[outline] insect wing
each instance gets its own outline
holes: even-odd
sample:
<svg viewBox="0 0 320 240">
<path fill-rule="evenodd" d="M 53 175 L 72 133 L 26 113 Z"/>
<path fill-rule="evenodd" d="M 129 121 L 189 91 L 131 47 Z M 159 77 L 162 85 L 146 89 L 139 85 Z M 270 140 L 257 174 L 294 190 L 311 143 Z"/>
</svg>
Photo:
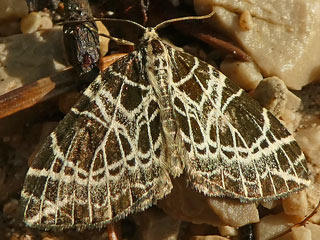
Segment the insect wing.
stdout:
<svg viewBox="0 0 320 240">
<path fill-rule="evenodd" d="M 273 199 L 285 196 L 290 192 L 299 190 L 309 184 L 305 157 L 295 140 L 285 128 L 272 114 L 262 107 L 242 90 L 213 67 L 195 57 L 168 47 L 170 51 L 174 84 L 172 86 L 174 109 L 185 148 L 186 170 L 191 186 L 209 196 L 227 196 L 239 199 L 243 201 Z"/>
<path fill-rule="evenodd" d="M 140 74 L 139 52 L 135 52 L 118 61 L 108 69 L 91 84 L 77 103 L 59 124 L 46 140 L 29 169 L 21 196 L 24 207 L 24 219 L 28 226 L 50 229 L 61 229 L 73 227 L 80 229 L 91 227 L 98 227 L 122 218 L 128 214 L 145 209 L 171 191 L 172 185 L 169 176 L 159 165 L 166 157 L 160 125 L 159 109 L 154 97 L 154 93 L 148 82 Z"/>
</svg>

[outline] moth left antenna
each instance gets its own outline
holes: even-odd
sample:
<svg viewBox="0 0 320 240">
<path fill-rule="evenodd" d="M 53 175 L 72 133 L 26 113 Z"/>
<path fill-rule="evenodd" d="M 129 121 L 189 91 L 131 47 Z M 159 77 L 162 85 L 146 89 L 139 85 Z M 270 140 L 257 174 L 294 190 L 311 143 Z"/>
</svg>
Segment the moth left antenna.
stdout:
<svg viewBox="0 0 320 240">
<path fill-rule="evenodd" d="M 124 22 L 132 24 L 144 30 L 146 30 L 146 28 L 140 24 L 133 21 L 124 19 L 108 18 L 90 18 L 92 19 L 80 20 L 70 20 L 63 22 L 57 24 L 60 25 L 71 23 L 81 23 L 93 21 L 109 21 L 120 22 Z M 127 40 L 122 39 L 114 37 L 111 36 L 106 34 L 100 33 L 98 33 L 99 35 L 110 39 L 120 44 L 127 45 L 135 45 L 135 44 Z M 97 30 L 95 29 L 90 28 L 91 31 L 97 32 Z"/>
<path fill-rule="evenodd" d="M 89 18 L 91 19 L 79 20 L 70 20 L 58 23 L 58 25 L 61 25 L 69 23 L 80 23 L 94 21 L 109 21 L 124 22 L 132 24 L 136 26 L 145 30 L 146 28 L 140 24 L 130 20 L 124 19 L 108 18 Z"/>
<path fill-rule="evenodd" d="M 91 20 L 96 21 L 109 21 L 124 22 L 132 24 L 144 30 L 146 30 L 146 28 L 140 24 L 130 20 L 124 19 L 108 18 L 94 18 Z"/>
</svg>

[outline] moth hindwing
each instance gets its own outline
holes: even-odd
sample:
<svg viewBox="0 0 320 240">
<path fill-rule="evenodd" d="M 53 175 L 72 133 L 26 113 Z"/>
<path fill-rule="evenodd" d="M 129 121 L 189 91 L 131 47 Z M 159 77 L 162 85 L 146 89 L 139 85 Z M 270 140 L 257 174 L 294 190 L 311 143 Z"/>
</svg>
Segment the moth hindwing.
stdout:
<svg viewBox="0 0 320 240">
<path fill-rule="evenodd" d="M 212 66 L 188 54 L 174 49 L 161 41 L 153 28 L 147 28 L 136 51 L 122 58 L 100 75 L 86 90 L 78 102 L 49 136 L 36 156 L 27 174 L 21 197 L 24 205 L 24 219 L 28 226 L 50 229 L 101 227 L 108 223 L 119 220 L 129 214 L 143 210 L 168 194 L 172 188 L 171 179 L 184 173 L 191 187 L 208 196 L 226 196 L 246 201 L 268 200 L 287 196 L 291 192 L 298 191 L 309 184 L 305 157 L 294 139 L 280 122 L 269 112 L 252 99 L 241 89 L 229 80 Z"/>
</svg>

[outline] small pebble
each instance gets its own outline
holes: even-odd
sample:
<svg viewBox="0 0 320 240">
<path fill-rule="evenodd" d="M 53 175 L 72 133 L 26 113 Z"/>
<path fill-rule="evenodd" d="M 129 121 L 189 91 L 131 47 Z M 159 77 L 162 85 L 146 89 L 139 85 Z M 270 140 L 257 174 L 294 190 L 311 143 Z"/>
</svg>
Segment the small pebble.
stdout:
<svg viewBox="0 0 320 240">
<path fill-rule="evenodd" d="M 239 23 L 240 27 L 244 30 L 247 31 L 253 29 L 255 25 L 251 14 L 248 10 L 245 10 L 240 16 Z"/>
<path fill-rule="evenodd" d="M 21 32 L 24 33 L 31 33 L 36 32 L 39 28 L 41 24 L 41 17 L 39 13 L 35 12 L 31 12 L 31 13 L 21 19 Z"/>
<path fill-rule="evenodd" d="M 31 12 L 26 16 L 21 19 L 21 26 L 20 26 L 22 34 L 23 33 L 31 33 L 35 32 L 39 30 L 48 29 L 53 27 L 53 24 L 49 14 L 42 12 Z"/>
<path fill-rule="evenodd" d="M 238 232 L 237 228 L 228 226 L 220 226 L 222 227 L 218 227 L 218 229 L 221 235 L 224 236 L 229 237 L 233 237 L 238 236 Z"/>
</svg>

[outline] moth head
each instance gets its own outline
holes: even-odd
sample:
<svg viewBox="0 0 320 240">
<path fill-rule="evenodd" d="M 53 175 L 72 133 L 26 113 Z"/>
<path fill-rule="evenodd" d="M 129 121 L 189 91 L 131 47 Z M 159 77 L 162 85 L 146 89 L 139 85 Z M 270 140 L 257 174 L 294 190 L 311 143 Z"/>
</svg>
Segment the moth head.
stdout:
<svg viewBox="0 0 320 240">
<path fill-rule="evenodd" d="M 151 27 L 147 27 L 149 28 L 146 28 L 144 33 L 141 39 L 142 44 L 143 43 L 146 43 L 156 39 L 160 39 L 159 38 L 158 34 L 157 34 L 155 29 Z"/>
</svg>

